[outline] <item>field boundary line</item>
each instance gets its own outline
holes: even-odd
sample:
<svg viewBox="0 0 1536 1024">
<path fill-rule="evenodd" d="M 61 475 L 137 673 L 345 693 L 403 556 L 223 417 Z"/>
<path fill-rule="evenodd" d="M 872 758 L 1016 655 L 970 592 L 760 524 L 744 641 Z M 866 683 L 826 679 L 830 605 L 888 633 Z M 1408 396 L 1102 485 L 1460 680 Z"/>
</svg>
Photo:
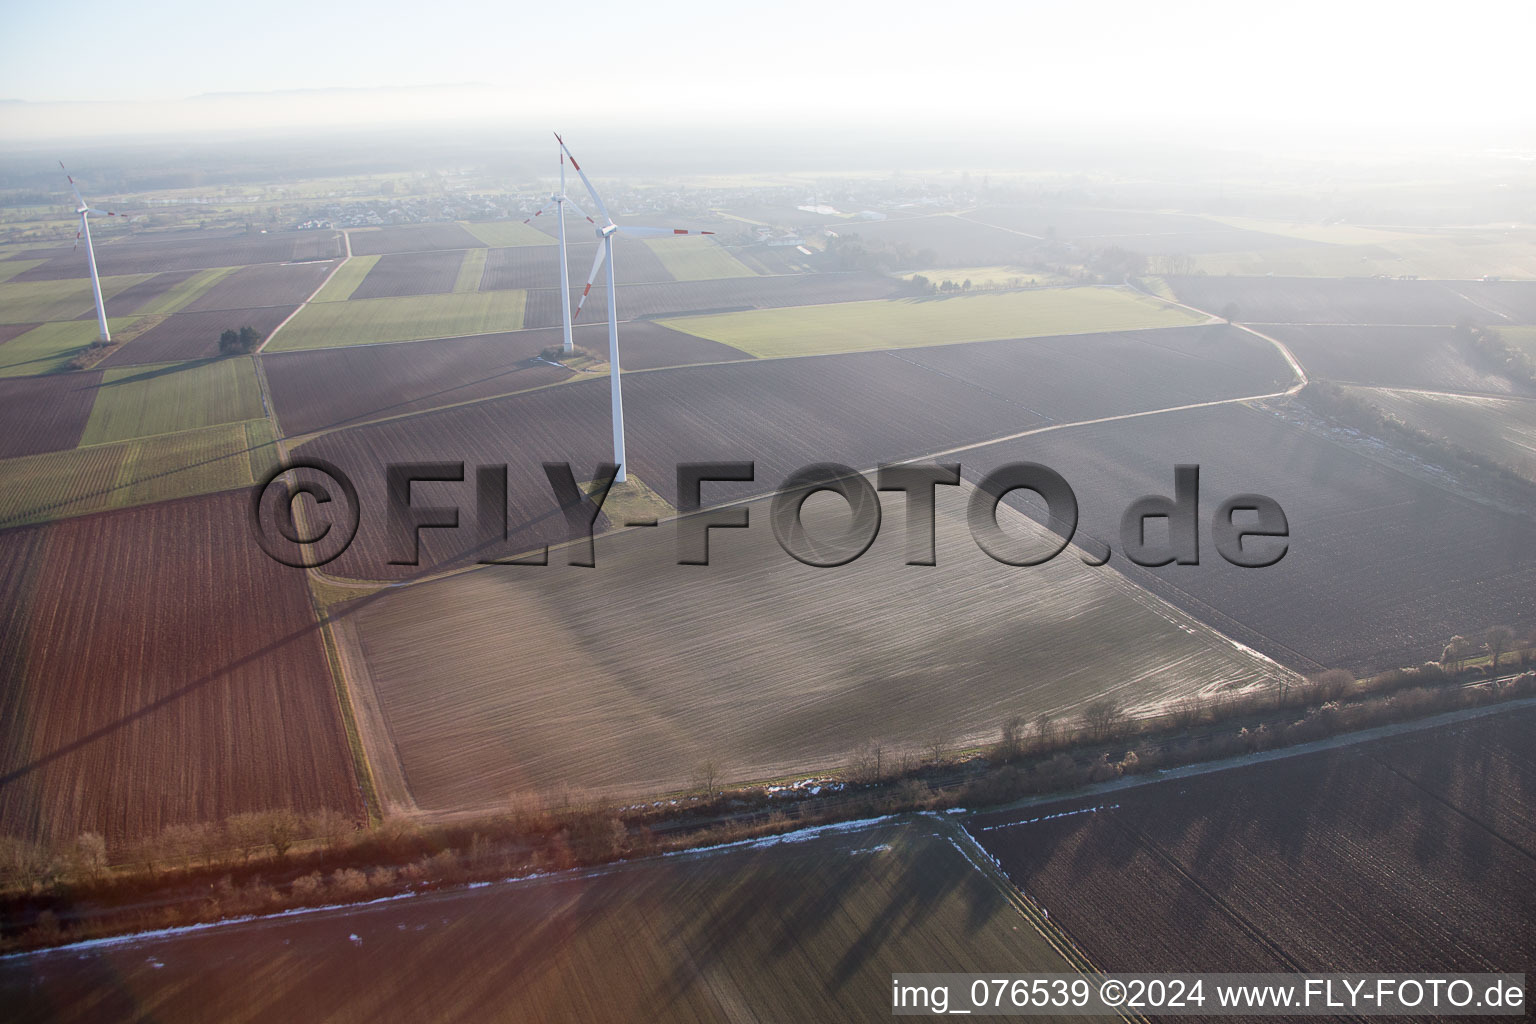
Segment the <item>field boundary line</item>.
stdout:
<svg viewBox="0 0 1536 1024">
<path fill-rule="evenodd" d="M 252 354 L 260 354 L 283 327 L 308 306 L 343 266 L 352 259 L 352 252 L 349 232 L 343 228 L 344 253 L 317 287 L 281 322 L 269 332 L 267 336 Z"/>
<path fill-rule="evenodd" d="M 1020 887 L 1016 885 L 998 863 L 954 815 L 928 813 L 939 819 L 942 827 L 948 830 L 950 840 L 976 871 L 993 884 L 1004 897 L 1051 947 L 1077 972 L 1084 975 L 1099 974 L 1104 972 L 1060 924 L 1051 920 Z M 1147 1024 L 1147 1017 L 1121 1010 L 1118 1016 L 1129 1024 Z M 962 843 L 972 848 L 968 853 Z"/>
<path fill-rule="evenodd" d="M 364 804 L 365 816 L 371 826 L 381 824 L 385 817 L 384 810 L 379 799 L 372 769 L 358 728 L 346 679 L 331 627 L 330 616 L 320 608 L 313 590 L 305 579 L 305 587 L 321 638 L 336 700 L 337 711 L 346 737 L 355 780 Z"/>
<path fill-rule="evenodd" d="M 1536 396 L 1515 394 L 1501 394 L 1489 392 L 1407 387 L 1397 387 L 1389 385 L 1376 385 L 1339 379 L 1331 379 L 1332 383 L 1354 389 L 1408 395 L 1423 395 L 1431 397 L 1465 398 L 1528 403 L 1536 402 Z"/>
</svg>

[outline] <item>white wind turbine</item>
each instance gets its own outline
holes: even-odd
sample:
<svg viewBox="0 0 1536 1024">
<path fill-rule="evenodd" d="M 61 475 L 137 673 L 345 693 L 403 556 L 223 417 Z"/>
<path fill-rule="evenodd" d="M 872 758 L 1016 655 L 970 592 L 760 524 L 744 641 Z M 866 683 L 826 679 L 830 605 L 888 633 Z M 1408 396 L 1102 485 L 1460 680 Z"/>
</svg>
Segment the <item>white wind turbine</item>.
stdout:
<svg viewBox="0 0 1536 1024">
<path fill-rule="evenodd" d="M 77 202 L 76 212 L 79 216 L 80 222 L 77 232 L 76 248 L 82 236 L 85 243 L 93 292 L 102 342 L 110 342 L 110 337 L 99 278 L 88 223 L 88 214 L 94 214 L 112 216 L 119 216 L 115 212 L 91 208 L 84 201 L 78 188 L 61 161 L 60 166 L 70 184 Z"/>
<path fill-rule="evenodd" d="M 606 262 L 609 351 L 614 460 L 618 467 L 615 482 L 623 483 L 627 477 L 626 468 L 618 338 L 618 327 L 613 249 L 613 237 L 619 233 L 638 238 L 696 234 L 712 234 L 714 232 L 618 225 L 614 222 L 603 201 L 557 132 L 556 137 L 564 154 L 577 172 L 603 221 L 596 231 L 601 243 L 576 311 L 577 317 L 599 273 Z"/>
<path fill-rule="evenodd" d="M 570 294 L 567 255 L 566 231 L 563 206 L 568 203 L 572 209 L 594 225 L 596 221 L 584 212 L 566 193 L 565 153 L 562 146 L 560 157 L 560 182 L 559 191 L 551 195 L 548 203 L 523 222 L 529 224 L 553 207 L 557 212 L 556 217 L 558 225 L 561 300 L 563 335 L 563 351 L 569 353 L 573 351 L 573 321 L 569 299 Z"/>
</svg>

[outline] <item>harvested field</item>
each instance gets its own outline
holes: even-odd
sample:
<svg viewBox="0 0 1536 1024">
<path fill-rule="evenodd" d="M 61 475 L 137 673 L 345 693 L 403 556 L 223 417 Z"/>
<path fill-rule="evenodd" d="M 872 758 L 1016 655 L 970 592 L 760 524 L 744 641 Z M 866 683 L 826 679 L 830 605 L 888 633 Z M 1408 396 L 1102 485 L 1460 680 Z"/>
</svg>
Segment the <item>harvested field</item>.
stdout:
<svg viewBox="0 0 1536 1024">
<path fill-rule="evenodd" d="M 520 220 L 464 224 L 465 228 L 477 239 L 486 246 L 496 248 L 518 246 L 536 246 L 549 244 L 557 240 L 535 227 L 524 223 Z M 579 223 L 590 230 L 590 224 L 573 216 L 567 226 L 568 241 L 573 232 L 582 230 L 575 225 Z"/>
<path fill-rule="evenodd" d="M 94 298 L 88 277 L 31 282 L 15 281 L 0 283 L 0 321 L 8 324 L 70 320 L 94 310 Z M 101 285 L 104 300 L 109 301 L 119 293 L 143 284 L 151 279 L 153 275 L 131 275 L 108 277 L 103 270 Z M 82 263 L 79 269 L 82 274 L 89 274 Z"/>
<path fill-rule="evenodd" d="M 1444 388 L 1507 394 L 1530 393 L 1497 371 L 1489 359 L 1481 355 L 1451 327 L 1320 326 L 1272 325 L 1262 329 L 1287 344 L 1311 377 L 1378 386 L 1416 388 Z"/>
<path fill-rule="evenodd" d="M 800 252 L 798 247 L 774 246 L 755 244 L 734 250 L 735 257 L 754 272 L 766 275 L 799 275 L 831 269 L 831 259 L 821 254 L 808 256 Z"/>
<path fill-rule="evenodd" d="M 20 259 L 5 259 L 0 261 L 0 282 L 7 281 L 16 275 L 40 265 L 45 261 L 41 259 L 24 260 Z"/>
<path fill-rule="evenodd" d="M 1441 394 L 1419 391 L 1358 388 L 1352 390 L 1383 412 L 1456 447 L 1471 451 L 1536 483 L 1536 400 Z"/>
<path fill-rule="evenodd" d="M 709 280 L 753 275 L 754 271 L 739 261 L 722 245 L 709 237 L 677 237 L 647 240 L 644 244 L 652 250 L 661 261 L 672 278 L 678 280 Z"/>
<path fill-rule="evenodd" d="M 154 275 L 115 294 L 110 298 L 104 298 L 104 304 L 108 318 L 125 317 L 138 311 L 153 300 L 160 299 L 194 274 L 194 271 L 175 271 Z M 95 320 L 96 314 L 93 301 L 90 307 L 75 318 Z"/>
<path fill-rule="evenodd" d="M 255 308 L 175 313 L 134 340 L 124 345 L 105 360 L 103 365 L 112 367 L 215 358 L 219 356 L 218 343 L 222 331 L 249 325 L 265 336 L 294 311 L 294 306 L 264 306 Z"/>
<path fill-rule="evenodd" d="M 1262 393 L 1278 362 L 1255 345 L 1231 362 L 1199 357 L 1207 338 L 1225 337 L 1225 330 L 1201 331 L 1148 344 L 1112 337 L 1102 343 L 1107 361 L 1076 390 L 1028 369 L 1059 365 L 1059 353 L 1035 364 L 1031 340 L 1010 343 L 976 356 L 979 375 L 991 361 L 1018 362 L 1003 393 L 906 358 L 907 353 L 877 353 L 697 366 L 629 375 L 625 384 L 629 455 L 634 471 L 673 505 L 676 462 L 756 459 L 758 484 L 717 485 L 720 500 L 763 493 L 800 467 L 829 459 L 862 468 L 1075 419 L 1144 411 L 1167 399 L 1210 400 Z M 608 382 L 594 374 L 554 388 L 336 433 L 301 448 L 331 460 L 380 493 L 362 498 L 381 518 L 365 518 L 358 541 L 334 566 L 335 573 L 366 578 L 398 575 L 383 548 L 381 464 L 405 460 L 513 461 L 513 522 L 530 524 L 519 551 L 559 535 L 560 524 L 549 518 L 548 486 L 538 465 L 548 459 L 589 466 L 608 456 Z M 426 533 L 427 564 L 456 557 L 473 538 Z M 321 420 L 332 406 L 316 403 L 315 421 Z M 1095 338 L 1068 339 L 1087 350 Z"/>
<path fill-rule="evenodd" d="M 1199 216 L 1127 210 L 1109 210 L 1060 206 L 1026 206 L 1022 207 L 992 207 L 961 214 L 962 218 L 1093 249 L 1116 247 L 1148 255 L 1171 253 L 1191 254 L 1226 251 L 1244 251 L 1299 247 L 1307 244 L 1297 239 L 1233 226 Z"/>
<path fill-rule="evenodd" d="M 165 233 L 141 233 L 96 243 L 96 261 L 101 275 L 139 274 L 333 258 L 342 256 L 341 234 L 331 231 L 276 232 L 268 233 L 186 231 Z M 87 276 L 83 253 L 71 253 L 66 248 L 37 267 L 16 276 L 17 281 L 48 281 Z"/>
<path fill-rule="evenodd" d="M 193 362 L 107 370 L 95 391 L 95 401 L 80 443 L 90 445 L 187 430 L 262 417 L 264 413 L 252 362 L 249 358 L 227 357 Z"/>
<path fill-rule="evenodd" d="M 1020 404 L 1049 424 L 1282 391 L 1295 382 L 1288 365 L 1271 344 L 1225 324 L 937 346 L 904 350 L 894 355 L 997 397 Z"/>
<path fill-rule="evenodd" d="M 86 424 L 102 375 L 99 370 L 34 378 L 0 379 L 0 460 L 77 446 Z"/>
<path fill-rule="evenodd" d="M 184 308 L 189 312 L 240 309 L 265 306 L 293 306 L 307 299 L 333 269 L 335 261 L 264 265 L 241 268 L 225 277 Z"/>
<path fill-rule="evenodd" d="M 885 526 L 863 557 L 836 570 L 803 566 L 778 547 L 765 500 L 748 506 L 752 529 L 713 533 L 710 567 L 679 566 L 676 521 L 599 539 L 593 568 L 568 567 L 558 549 L 547 567 L 497 566 L 393 591 L 357 610 L 351 625 L 412 795 L 423 809 L 484 807 L 512 792 L 554 794 L 564 787 L 629 794 L 685 789 L 697 764 L 714 760 L 727 780 L 749 780 L 839 767 L 866 741 L 914 754 L 936 736 L 948 747 L 988 741 L 1011 715 L 1071 714 L 1109 694 L 1135 707 L 1272 683 L 1278 670 L 1107 571 L 1086 567 L 1073 553 L 1031 570 L 996 563 L 974 544 L 965 523 L 968 488 L 943 489 L 938 505 L 936 567 L 907 566 L 902 495 L 885 495 Z M 813 537 L 834 534 L 849 519 L 842 504 L 806 504 L 806 528 Z M 1043 531 L 1015 512 L 1009 529 L 1044 547 Z"/>
<path fill-rule="evenodd" d="M 269 422 L 259 419 L 144 439 L 89 446 L 0 461 L 0 475 L 7 483 L 0 491 L 0 527 L 75 516 L 250 485 L 277 462 Z"/>
<path fill-rule="evenodd" d="M 139 307 L 136 311 L 137 316 L 166 315 L 179 311 L 225 277 L 239 268 L 223 267 L 193 272 L 179 283 Z"/>
<path fill-rule="evenodd" d="M 730 345 L 762 358 L 796 355 L 862 351 L 1033 336 L 1118 330 L 1197 323 L 1200 317 L 1149 297 L 1119 289 L 1099 288 L 1073 288 L 975 294 L 950 298 L 914 299 L 800 306 L 663 320 L 668 326 Z"/>
<path fill-rule="evenodd" d="M 1448 283 L 1449 287 L 1483 311 L 1477 322 L 1496 326 L 1502 323 L 1530 324 L 1536 322 L 1536 282 L 1501 282 L 1457 281 Z"/>
<path fill-rule="evenodd" d="M 0 346 L 0 378 L 45 374 L 66 370 L 72 357 L 100 337 L 98 323 L 93 319 L 43 323 L 23 332 Z M 133 322 L 131 318 L 109 320 L 109 330 L 119 332 Z"/>
<path fill-rule="evenodd" d="M 464 256 L 464 251 L 443 251 L 383 255 L 349 296 L 353 299 L 363 299 L 447 293 L 453 292 Z"/>
<path fill-rule="evenodd" d="M 317 302 L 346 301 L 371 271 L 381 257 L 375 255 L 357 257 L 347 260 L 326 283 L 325 287 L 316 294 L 313 301 Z"/>
<path fill-rule="evenodd" d="M 1401 970 L 1510 971 L 1536 956 L 1536 935 L 1528 925 L 1536 914 L 1536 869 L 1526 794 L 1536 783 L 1527 741 L 1536 713 L 1526 708 L 1364 744 L 1138 787 L 1122 792 L 970 818 L 966 825 L 1019 885 L 1106 970 L 1372 972 Z M 1103 808 L 1029 823 L 1025 819 Z"/>
<path fill-rule="evenodd" d="M 547 288 L 559 290 L 559 250 L 524 246 L 493 249 L 488 252 L 479 290 Z M 615 244 L 615 273 L 619 285 L 672 282 L 674 278 L 660 258 L 643 242 L 623 238 Z M 578 240 L 568 240 L 568 277 L 573 294 L 578 295 L 585 284 L 598 248 L 597 244 L 584 240 L 591 237 L 588 232 L 581 232 Z M 604 287 L 604 276 L 600 275 L 595 289 Z"/>
<path fill-rule="evenodd" d="M 1497 334 L 1501 339 L 1518 350 L 1524 352 L 1532 361 L 1536 363 L 1536 326 L 1524 326 L 1514 327 L 1502 326 L 1497 329 Z"/>
<path fill-rule="evenodd" d="M 485 243 L 457 223 L 435 223 L 389 226 L 376 229 L 353 229 L 349 231 L 352 254 L 356 256 L 460 249 L 482 247 Z"/>
<path fill-rule="evenodd" d="M 620 285 L 620 319 L 650 318 L 762 308 L 840 303 L 888 298 L 897 292 L 899 284 L 874 274 L 842 273 L 738 278 L 663 284 Z M 558 289 L 544 289 L 528 292 L 527 327 L 557 326 L 561 321 Z M 607 318 L 606 289 L 593 288 L 582 314 L 583 321 Z M 573 296 L 579 296 L 579 289 L 573 287 Z"/>
<path fill-rule="evenodd" d="M 360 816 L 362 808 L 325 655 L 303 576 L 272 561 L 250 540 L 245 492 L 234 492 L 0 533 L 0 613 L 1 618 L 0 700 L 5 722 L 27 722 L 25 729 L 6 729 L 0 748 L 0 834 L 63 841 L 91 829 L 118 843 L 156 833 L 166 825 L 218 819 L 237 812 L 285 806 L 311 811 L 327 806 Z"/>
<path fill-rule="evenodd" d="M 1027 260 L 1037 255 L 1042 240 L 991 225 L 946 213 L 878 221 L 858 221 L 838 222 L 835 228 L 843 239 L 858 238 L 866 243 L 891 248 L 905 246 L 917 264 L 948 265 L 1005 264 Z"/>
<path fill-rule="evenodd" d="M 541 350 L 562 341 L 558 328 L 392 345 L 374 345 L 289 353 L 263 353 L 262 362 L 283 432 L 293 435 L 540 387 L 571 377 L 567 369 L 534 360 Z M 625 324 L 621 341 L 624 369 L 631 370 L 748 358 L 744 353 L 647 322 Z M 606 360 L 607 352 L 606 326 L 593 324 L 575 328 L 574 342 Z"/>
<path fill-rule="evenodd" d="M 264 1019 L 322 1018 L 339 1022 L 405 1017 L 466 1021 L 718 1021 L 738 1019 L 746 1006 L 761 1020 L 887 1021 L 890 1016 L 890 974 L 917 965 L 936 971 L 974 970 L 978 964 L 1007 965 L 1009 970 L 1070 973 L 1072 969 L 990 876 L 976 869 L 931 820 L 918 820 L 670 858 L 641 860 L 603 869 L 470 890 L 450 890 L 401 901 L 81 949 L 47 952 L 0 962 L 0 991 L 17 1021 L 65 1022 L 131 1017 L 137 1008 L 153 1007 L 157 1021 L 176 1022 L 253 1014 Z"/>
<path fill-rule="evenodd" d="M 1292 249 L 1267 249 L 1259 252 L 1202 254 L 1196 260 L 1196 269 L 1212 275 L 1350 277 L 1415 275 L 1421 278 L 1467 282 L 1489 275 L 1528 280 L 1536 275 L 1536 236 L 1519 237 L 1516 232 L 1448 232 L 1419 236 L 1355 229 L 1363 234 L 1384 236 L 1373 243 L 1313 245 Z"/>
<path fill-rule="evenodd" d="M 1310 324 L 1453 325 L 1465 319 L 1474 322 L 1488 319 L 1488 314 L 1443 282 L 1386 280 L 1367 278 L 1345 279 L 1257 277 L 1172 276 L 1165 278 L 1181 301 L 1208 312 L 1220 313 L 1230 305 L 1236 309 L 1235 319 L 1254 324 Z"/>
<path fill-rule="evenodd" d="M 16 324 L 0 324 L 0 345 L 28 332 L 40 324 L 34 323 L 18 323 Z"/>
<path fill-rule="evenodd" d="M 1339 667 L 1360 671 L 1382 670 L 1435 658 L 1452 634 L 1474 635 L 1498 622 L 1536 623 L 1536 552 L 1531 551 L 1529 519 L 1481 504 L 1444 484 L 1405 474 L 1383 462 L 1380 442 L 1318 424 L 1294 403 L 1277 403 L 1272 409 L 1230 405 L 1066 429 L 976 449 L 963 455 L 966 477 L 976 479 L 993 465 L 1022 460 L 1043 462 L 1068 479 L 1080 502 L 1080 533 L 1108 543 L 1115 552 L 1111 565 L 1225 633 L 1299 670 Z M 1141 569 L 1123 557 L 1118 528 L 1122 511 L 1141 494 L 1171 495 L 1175 463 L 1199 463 L 1202 518 L 1228 495 L 1258 492 L 1278 500 L 1288 516 L 1292 540 L 1285 558 L 1272 568 L 1246 569 L 1230 565 L 1215 552 L 1205 519 L 1200 565 Z"/>
<path fill-rule="evenodd" d="M 525 293 L 518 291 L 410 296 L 309 304 L 277 335 L 264 351 L 284 351 L 430 339 L 501 332 L 523 328 Z"/>
</svg>

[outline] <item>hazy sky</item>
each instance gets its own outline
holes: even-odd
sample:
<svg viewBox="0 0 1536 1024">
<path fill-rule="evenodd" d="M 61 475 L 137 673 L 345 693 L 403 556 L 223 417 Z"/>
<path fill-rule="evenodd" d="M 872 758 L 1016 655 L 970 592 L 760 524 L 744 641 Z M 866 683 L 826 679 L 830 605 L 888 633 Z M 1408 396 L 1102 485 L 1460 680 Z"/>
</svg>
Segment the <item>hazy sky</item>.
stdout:
<svg viewBox="0 0 1536 1024">
<path fill-rule="evenodd" d="M 336 117 L 478 115 L 490 112 L 677 114 L 739 111 L 812 117 L 944 111 L 1011 124 L 1102 115 L 1213 125 L 1284 121 L 1352 129 L 1391 125 L 1408 130 L 1471 123 L 1533 128 L 1528 68 L 1536 5 L 1529 0 L 1444 6 L 1394 2 L 1075 2 L 885 3 L 788 0 L 747 5 L 704 0 L 587 0 L 582 4 L 429 3 L 382 0 L 347 4 L 286 0 L 241 6 L 177 0 L 140 4 L 0 0 L 9 46 L 0 70 L 0 99 L 99 102 L 107 106 L 27 111 L 0 105 L 0 134 L 150 127 L 170 109 L 159 102 L 210 93 L 477 83 L 489 87 L 435 108 L 394 110 L 398 97 L 370 109 L 359 100 L 336 110 Z M 326 105 L 280 97 L 244 109 L 258 122 L 326 115 Z"/>
</svg>

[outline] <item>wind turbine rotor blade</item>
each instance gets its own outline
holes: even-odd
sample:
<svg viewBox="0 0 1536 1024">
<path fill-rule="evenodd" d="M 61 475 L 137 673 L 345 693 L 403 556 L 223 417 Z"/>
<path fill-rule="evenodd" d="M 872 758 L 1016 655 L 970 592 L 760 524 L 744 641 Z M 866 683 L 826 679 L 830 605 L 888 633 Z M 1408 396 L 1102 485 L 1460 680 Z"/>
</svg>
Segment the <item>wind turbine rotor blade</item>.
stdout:
<svg viewBox="0 0 1536 1024">
<path fill-rule="evenodd" d="M 542 207 L 530 217 L 522 223 L 529 224 L 536 218 L 547 212 L 558 204 L 550 203 Z"/>
<path fill-rule="evenodd" d="M 569 159 L 572 166 L 577 172 L 603 219 L 609 223 L 613 223 L 611 216 L 603 201 L 584 172 L 559 135 L 554 133 L 565 156 Z"/>
<path fill-rule="evenodd" d="M 625 226 L 619 225 L 618 230 L 627 236 L 639 238 L 680 236 L 685 235 L 711 235 L 716 232 L 711 231 L 638 226 Z"/>
<path fill-rule="evenodd" d="M 568 196 L 564 196 L 564 202 L 572 208 L 577 213 L 586 219 L 591 223 L 596 224 L 597 222 L 589 215 L 585 213 L 575 201 Z"/>
<path fill-rule="evenodd" d="M 77 201 L 77 207 L 82 209 L 86 206 L 79 190 L 61 160 L 60 163 L 61 171 L 63 171 Z"/>
<path fill-rule="evenodd" d="M 92 208 L 85 208 L 84 212 L 92 214 L 111 216 L 127 216 L 124 214 L 120 214 L 114 211 L 103 210 Z"/>
<path fill-rule="evenodd" d="M 600 244 L 588 278 L 575 312 L 573 320 L 579 316 L 582 308 L 602 268 L 606 254 L 607 246 Z M 610 307 L 613 299 L 610 295 Z"/>
</svg>

